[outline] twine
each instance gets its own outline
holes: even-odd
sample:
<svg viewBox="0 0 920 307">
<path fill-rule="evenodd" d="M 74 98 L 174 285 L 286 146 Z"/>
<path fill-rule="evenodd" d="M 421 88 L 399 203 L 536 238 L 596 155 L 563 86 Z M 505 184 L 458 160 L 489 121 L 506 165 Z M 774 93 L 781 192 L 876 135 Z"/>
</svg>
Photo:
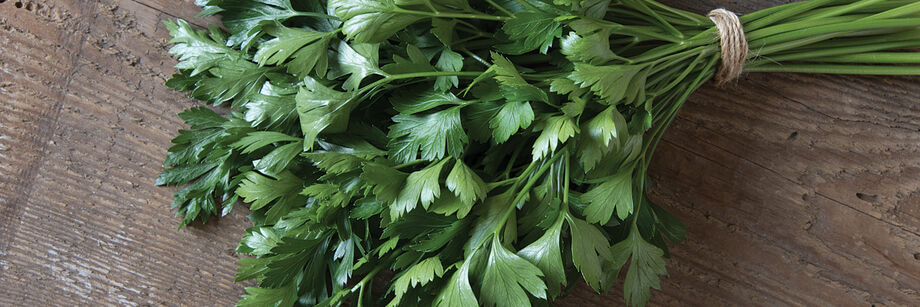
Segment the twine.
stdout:
<svg viewBox="0 0 920 307">
<path fill-rule="evenodd" d="M 715 78 L 718 85 L 722 85 L 728 82 L 736 79 L 741 75 L 749 50 L 748 43 L 745 36 L 743 26 L 738 16 L 732 12 L 724 9 L 719 8 L 709 12 L 708 16 L 715 24 L 719 31 L 721 51 L 721 66 Z"/>
</svg>

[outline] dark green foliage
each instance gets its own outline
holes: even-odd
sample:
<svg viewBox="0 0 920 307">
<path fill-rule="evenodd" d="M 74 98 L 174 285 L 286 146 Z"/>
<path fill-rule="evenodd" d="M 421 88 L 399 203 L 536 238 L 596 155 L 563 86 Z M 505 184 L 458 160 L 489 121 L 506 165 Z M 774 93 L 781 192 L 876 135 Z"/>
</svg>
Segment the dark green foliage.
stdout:
<svg viewBox="0 0 920 307">
<path fill-rule="evenodd" d="M 220 14 L 228 34 L 219 29 L 196 30 L 183 20 L 167 21 L 179 70 L 166 84 L 216 106 L 230 106 L 224 116 L 199 106 L 178 114 L 190 126 L 173 140 L 157 185 L 185 186 L 175 193 L 174 209 L 184 218 L 180 225 L 227 213 L 238 199 L 248 205 L 254 226 L 245 232 L 237 251 L 254 257 L 241 259 L 237 280 L 255 280 L 259 286 L 247 288 L 239 306 L 350 305 L 520 306 L 541 305 L 562 295 L 580 278 L 601 294 L 622 280 L 627 304 L 643 306 L 666 273 L 667 242 L 682 242 L 686 226 L 648 198 L 648 167 L 658 141 L 690 93 L 713 77 L 721 54 L 715 29 L 708 18 L 645 0 L 304 0 L 198 0 L 203 15 Z M 910 59 L 893 53 L 846 54 L 855 48 L 828 58 L 819 52 L 826 46 L 867 46 L 861 50 L 884 51 L 886 41 L 861 37 L 883 32 L 892 41 L 915 42 L 919 7 L 906 1 L 856 1 L 852 5 L 828 0 L 817 8 L 805 1 L 751 14 L 742 19 L 760 56 L 749 61 L 747 70 L 845 73 L 856 71 L 918 75 L 917 66 L 889 64 L 896 59 Z M 840 14 L 819 27 L 782 27 L 784 22 L 810 22 Z M 374 287 L 375 275 L 393 270 L 392 281 L 385 287 Z M 918 43 L 899 43 L 900 48 L 920 48 Z M 859 32 L 864 25 L 879 31 Z"/>
</svg>

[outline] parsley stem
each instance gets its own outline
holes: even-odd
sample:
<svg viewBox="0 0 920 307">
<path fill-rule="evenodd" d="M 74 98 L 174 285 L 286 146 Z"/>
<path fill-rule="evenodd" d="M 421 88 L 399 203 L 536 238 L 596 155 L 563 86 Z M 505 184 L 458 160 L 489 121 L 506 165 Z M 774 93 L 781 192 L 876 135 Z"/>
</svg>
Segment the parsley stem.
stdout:
<svg viewBox="0 0 920 307">
<path fill-rule="evenodd" d="M 845 65 L 823 64 L 766 64 L 760 66 L 743 68 L 745 72 L 773 72 L 796 73 L 833 74 L 848 74 L 871 75 L 899 75 L 903 76 L 914 75 L 920 75 L 920 66 L 890 66 L 868 65 Z"/>
<path fill-rule="evenodd" d="M 514 177 L 516 178 L 511 178 L 499 181 L 488 183 L 487 185 L 490 190 L 498 187 L 512 183 L 513 183 L 518 180 L 518 177 Z"/>
<path fill-rule="evenodd" d="M 492 6 L 497 10 L 502 12 L 510 17 L 514 17 L 515 15 L 510 11 L 506 9 L 500 5 L 496 3 L 492 0 L 486 0 L 486 2 Z"/>
<path fill-rule="evenodd" d="M 884 42 L 876 44 L 859 45 L 855 43 L 852 47 L 830 48 L 831 49 L 818 48 L 808 51 L 772 56 L 761 59 L 750 60 L 746 65 L 757 66 L 769 63 L 808 60 L 823 61 L 830 57 L 857 54 L 882 50 L 891 50 L 911 48 L 920 48 L 920 42 L 914 41 L 896 41 L 894 42 Z"/>
<path fill-rule="evenodd" d="M 551 157 L 542 163 L 541 167 L 531 175 L 526 183 L 516 195 L 503 215 L 501 221 L 493 231 L 493 234 L 497 235 L 501 231 L 510 215 L 514 212 L 518 203 L 522 201 L 536 182 L 549 168 L 559 157 L 564 155 L 557 152 Z M 528 178 L 527 174 L 538 161 L 534 161 L 522 175 L 518 179 L 515 185 L 512 189 L 516 188 L 521 179 Z"/>
<path fill-rule="evenodd" d="M 709 25 L 711 21 L 706 17 L 693 13 L 671 7 L 652 0 L 645 0 L 644 2 L 649 4 L 657 8 L 668 12 L 678 16 L 682 17 L 698 26 L 702 26 Z"/>
<path fill-rule="evenodd" d="M 663 27 L 673 35 L 678 38 L 684 38 L 684 34 L 676 28 L 655 11 L 650 8 L 644 4 L 645 0 L 638 1 L 634 0 L 623 0 L 625 3 L 629 3 L 633 7 L 641 12 L 649 15 Z"/>
<path fill-rule="evenodd" d="M 815 26 L 805 23 L 790 23 L 772 28 L 763 29 L 769 31 L 754 33 L 750 34 L 754 37 L 749 37 L 749 41 L 752 46 L 764 46 L 805 38 L 834 33 L 840 36 L 850 32 L 863 31 L 877 29 L 891 29 L 917 27 L 920 26 L 920 18 L 905 18 L 901 19 L 871 20 L 863 20 Z M 787 25 L 797 24 L 795 30 L 787 31 Z"/>
</svg>

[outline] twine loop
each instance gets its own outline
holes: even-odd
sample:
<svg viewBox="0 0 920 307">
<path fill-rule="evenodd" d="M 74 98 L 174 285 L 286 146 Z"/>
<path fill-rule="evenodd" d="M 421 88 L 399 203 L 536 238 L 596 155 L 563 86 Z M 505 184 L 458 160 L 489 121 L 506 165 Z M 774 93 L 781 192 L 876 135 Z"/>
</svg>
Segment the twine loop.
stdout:
<svg viewBox="0 0 920 307">
<path fill-rule="evenodd" d="M 747 40 L 745 36 L 743 26 L 738 16 L 734 13 L 725 9 L 719 8 L 709 12 L 708 16 L 715 24 L 719 32 L 720 37 L 721 57 L 721 66 L 715 78 L 717 83 L 721 85 L 738 78 L 741 74 L 748 55 L 749 49 Z"/>
</svg>

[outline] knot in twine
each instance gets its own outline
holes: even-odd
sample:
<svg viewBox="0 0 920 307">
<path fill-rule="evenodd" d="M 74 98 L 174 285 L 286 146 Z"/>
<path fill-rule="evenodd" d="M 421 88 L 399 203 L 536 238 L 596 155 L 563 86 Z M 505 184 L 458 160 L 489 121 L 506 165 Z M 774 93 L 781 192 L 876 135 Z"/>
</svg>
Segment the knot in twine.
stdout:
<svg viewBox="0 0 920 307">
<path fill-rule="evenodd" d="M 721 51 L 721 66 L 715 78 L 718 85 L 722 85 L 739 77 L 742 72 L 749 50 L 748 43 L 745 36 L 742 24 L 738 16 L 732 12 L 721 8 L 709 11 L 708 16 L 715 24 L 719 31 Z"/>
</svg>

